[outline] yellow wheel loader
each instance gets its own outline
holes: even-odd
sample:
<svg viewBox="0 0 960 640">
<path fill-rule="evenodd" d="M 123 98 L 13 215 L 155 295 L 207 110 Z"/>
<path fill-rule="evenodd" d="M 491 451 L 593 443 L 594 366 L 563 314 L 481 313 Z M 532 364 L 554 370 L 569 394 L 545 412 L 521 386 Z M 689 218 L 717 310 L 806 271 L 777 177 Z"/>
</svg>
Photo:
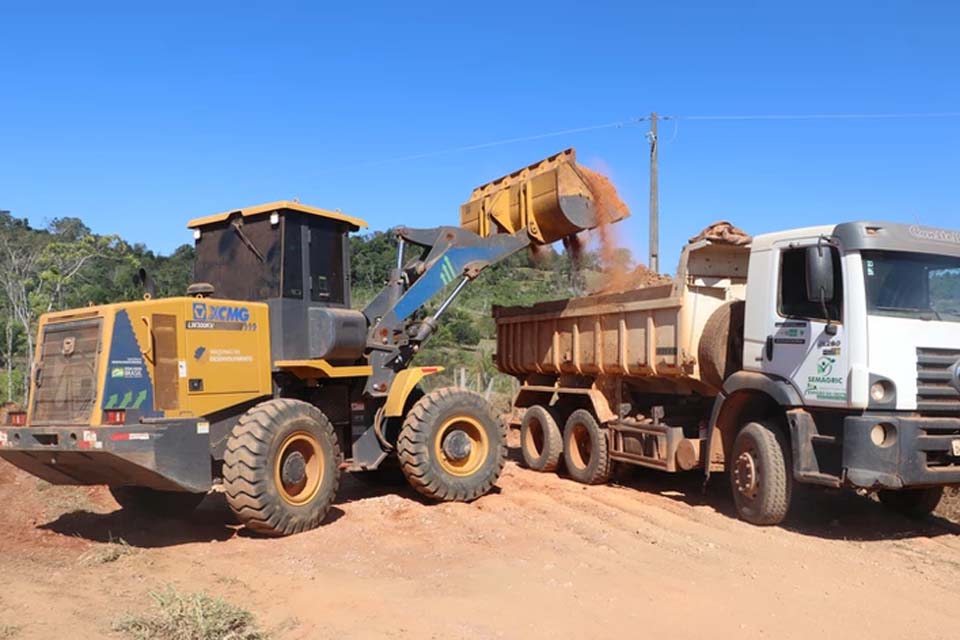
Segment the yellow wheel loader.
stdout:
<svg viewBox="0 0 960 640">
<path fill-rule="evenodd" d="M 107 484 L 121 506 L 166 515 L 186 515 L 219 484 L 230 507 L 249 529 L 267 535 L 287 535 L 319 526 L 336 496 L 341 471 L 370 472 L 386 464 L 398 465 L 414 489 L 432 499 L 468 501 L 487 493 L 497 480 L 505 460 L 504 428 L 481 396 L 462 389 L 445 388 L 423 395 L 417 383 L 441 368 L 409 365 L 458 293 L 485 268 L 530 245 L 550 243 L 627 214 L 621 204 L 600 212 L 594 190 L 606 180 L 577 165 L 571 149 L 475 190 L 469 202 L 461 207 L 461 226 L 426 229 L 396 228 L 397 259 L 384 288 L 362 312 L 351 309 L 349 233 L 366 226 L 361 219 L 288 201 L 229 211 L 189 222 L 196 244 L 195 280 L 182 297 L 153 299 L 148 274 L 140 273 L 147 292 L 142 300 L 51 313 L 42 316 L 25 425 L 0 427 L 0 458 L 54 484 Z M 446 296 L 431 315 L 423 314 L 425 303 L 444 292 Z"/>
</svg>

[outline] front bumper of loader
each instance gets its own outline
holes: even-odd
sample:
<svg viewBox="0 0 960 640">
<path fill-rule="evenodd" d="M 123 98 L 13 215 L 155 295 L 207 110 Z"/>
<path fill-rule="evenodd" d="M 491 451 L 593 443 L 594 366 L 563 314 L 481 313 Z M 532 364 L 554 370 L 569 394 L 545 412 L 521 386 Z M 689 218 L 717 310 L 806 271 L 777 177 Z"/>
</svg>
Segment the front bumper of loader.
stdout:
<svg viewBox="0 0 960 640">
<path fill-rule="evenodd" d="M 196 419 L 179 419 L 115 426 L 79 427 L 0 427 L 0 458 L 27 472 L 53 484 L 66 485 L 83 485 L 140 486 L 167 491 L 207 492 L 211 487 L 212 469 L 208 422 Z"/>
</svg>

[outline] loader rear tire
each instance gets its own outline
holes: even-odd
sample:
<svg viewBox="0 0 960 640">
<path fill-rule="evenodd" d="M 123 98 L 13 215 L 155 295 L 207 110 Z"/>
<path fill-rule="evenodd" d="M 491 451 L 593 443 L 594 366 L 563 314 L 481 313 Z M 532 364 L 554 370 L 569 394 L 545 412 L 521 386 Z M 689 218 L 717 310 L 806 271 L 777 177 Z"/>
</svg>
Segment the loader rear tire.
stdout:
<svg viewBox="0 0 960 640">
<path fill-rule="evenodd" d="M 321 524 L 335 498 L 340 482 L 341 449 L 332 425 L 322 411 L 308 403 L 291 399 L 273 399 L 260 403 L 247 411 L 233 428 L 227 442 L 227 451 L 224 458 L 224 484 L 228 504 L 237 517 L 253 532 L 270 536 L 284 536 L 315 528 Z"/>
<path fill-rule="evenodd" d="M 521 453 L 525 465 L 532 470 L 547 472 L 556 470 L 563 453 L 563 438 L 559 427 L 553 414 L 546 408 L 540 405 L 533 405 L 526 410 L 521 421 Z"/>
<path fill-rule="evenodd" d="M 398 452 L 401 468 L 411 486 L 427 498 L 443 501 L 471 501 L 489 492 L 499 478 L 506 460 L 506 434 L 502 423 L 493 415 L 488 403 L 478 394 L 463 389 L 443 388 L 430 393 L 419 400 L 407 415 L 398 442 Z"/>
<path fill-rule="evenodd" d="M 108 488 L 111 494 L 124 511 L 138 512 L 160 517 L 179 518 L 189 516 L 202 501 L 207 494 L 201 493 L 175 492 L 155 490 L 147 487 L 131 486 L 116 486 Z"/>
<path fill-rule="evenodd" d="M 723 382 L 731 375 L 742 369 L 744 317 L 745 302 L 741 301 L 732 301 L 723 304 L 715 310 L 705 323 L 698 346 L 698 361 L 701 380 L 717 389 L 722 388 Z"/>
<path fill-rule="evenodd" d="M 601 427 L 591 412 L 585 409 L 578 409 L 570 415 L 565 424 L 563 435 L 563 456 L 567 472 L 574 480 L 586 484 L 602 484 L 608 481 L 614 466 L 609 456 L 607 428 Z"/>
</svg>

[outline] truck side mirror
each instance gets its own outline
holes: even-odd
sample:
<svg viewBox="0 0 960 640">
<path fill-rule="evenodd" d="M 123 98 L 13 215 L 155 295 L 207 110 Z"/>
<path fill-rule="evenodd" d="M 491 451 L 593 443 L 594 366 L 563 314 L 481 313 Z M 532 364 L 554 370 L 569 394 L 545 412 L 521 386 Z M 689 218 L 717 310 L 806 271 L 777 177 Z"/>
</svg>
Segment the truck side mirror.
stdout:
<svg viewBox="0 0 960 640">
<path fill-rule="evenodd" d="M 815 246 L 811 246 L 806 249 L 806 293 L 809 301 L 828 303 L 834 300 L 834 265 L 831 247 L 820 244 Z"/>
</svg>

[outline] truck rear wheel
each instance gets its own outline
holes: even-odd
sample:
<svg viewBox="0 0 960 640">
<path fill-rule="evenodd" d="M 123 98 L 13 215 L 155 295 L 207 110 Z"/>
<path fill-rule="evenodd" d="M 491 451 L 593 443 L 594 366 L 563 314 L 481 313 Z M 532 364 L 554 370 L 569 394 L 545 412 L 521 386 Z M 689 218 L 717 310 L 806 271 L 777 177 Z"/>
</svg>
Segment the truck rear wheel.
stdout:
<svg viewBox="0 0 960 640">
<path fill-rule="evenodd" d="M 319 409 L 305 402 L 289 399 L 274 399 L 256 405 L 243 415 L 233 428 L 227 443 L 227 452 L 224 459 L 224 482 L 228 504 L 240 520 L 251 530 L 261 534 L 275 536 L 287 535 L 315 528 L 321 524 L 333 501 L 339 486 L 341 453 L 338 441 L 330 421 Z"/>
<path fill-rule="evenodd" d="M 398 452 L 401 468 L 409 483 L 420 493 L 430 498 L 445 501 L 470 501 L 487 493 L 499 478 L 506 460 L 506 437 L 503 427 L 493 415 L 487 402 L 478 394 L 463 389 L 445 388 L 434 391 L 420 399 L 407 415 L 398 442 Z"/>
<path fill-rule="evenodd" d="M 139 512 L 162 517 L 187 517 L 200 504 L 207 494 L 201 493 L 175 492 L 155 490 L 147 487 L 130 486 L 109 487 L 109 491 L 121 508 L 128 511 Z"/>
<path fill-rule="evenodd" d="M 525 465 L 532 470 L 541 471 L 552 471 L 556 470 L 563 452 L 563 441 L 561 432 L 552 413 L 546 408 L 540 405 L 533 405 L 526 410 L 521 421 L 521 452 Z"/>
<path fill-rule="evenodd" d="M 592 414 L 586 409 L 578 409 L 571 414 L 565 423 L 563 435 L 563 455 L 566 468 L 570 476 L 577 481 L 586 484 L 603 484 L 609 479 L 613 466 L 609 456 L 607 429 L 600 426 Z"/>
<path fill-rule="evenodd" d="M 729 467 L 730 482 L 738 515 L 745 521 L 758 525 L 773 525 L 781 523 L 788 512 L 792 490 L 792 478 L 789 462 L 789 448 L 782 430 L 774 423 L 750 422 L 742 428 L 735 439 Z"/>
<path fill-rule="evenodd" d="M 921 488 L 894 490 L 882 490 L 878 492 L 879 501 L 889 509 L 912 519 L 922 519 L 934 511 L 940 503 L 943 493 L 943 487 L 932 487 L 930 488 Z"/>
</svg>

